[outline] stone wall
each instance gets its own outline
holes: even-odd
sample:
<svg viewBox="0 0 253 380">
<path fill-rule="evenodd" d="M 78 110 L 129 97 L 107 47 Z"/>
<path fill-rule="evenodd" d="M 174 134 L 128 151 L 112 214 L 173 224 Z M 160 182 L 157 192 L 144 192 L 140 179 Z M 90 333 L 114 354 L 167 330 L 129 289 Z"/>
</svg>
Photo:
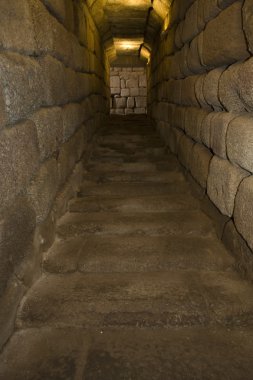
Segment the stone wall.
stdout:
<svg viewBox="0 0 253 380">
<path fill-rule="evenodd" d="M 0 145 L 1 156 L 0 165 L 0 176 L 1 180 L 0 195 L 1 218 L 0 225 L 0 347 L 8 338 L 12 330 L 17 307 L 23 295 L 40 275 L 42 254 L 51 244 L 53 240 L 56 220 L 65 212 L 68 199 L 75 194 L 82 179 L 82 168 L 89 154 L 93 136 L 109 109 L 109 74 L 109 67 L 104 57 L 96 27 L 83 1 L 61 0 L 10 0 L 0 2 L 1 21 L 0 26 Z"/>
<path fill-rule="evenodd" d="M 203 200 L 213 202 L 212 213 L 220 223 L 220 236 L 238 258 L 238 267 L 248 276 L 252 278 L 253 260 L 253 143 L 253 56 L 253 0 L 238 1 L 230 0 L 178 0 L 173 2 L 170 18 L 171 22 L 169 29 L 157 39 L 148 71 L 148 100 L 151 115 L 171 151 L 177 156 L 189 178 L 198 185 Z"/>
<path fill-rule="evenodd" d="M 110 71 L 111 102 L 111 114 L 119 114 L 123 115 L 132 114 L 143 114 L 147 113 L 147 81 L 146 68 L 142 67 L 124 68 L 117 67 L 113 67 Z"/>
</svg>

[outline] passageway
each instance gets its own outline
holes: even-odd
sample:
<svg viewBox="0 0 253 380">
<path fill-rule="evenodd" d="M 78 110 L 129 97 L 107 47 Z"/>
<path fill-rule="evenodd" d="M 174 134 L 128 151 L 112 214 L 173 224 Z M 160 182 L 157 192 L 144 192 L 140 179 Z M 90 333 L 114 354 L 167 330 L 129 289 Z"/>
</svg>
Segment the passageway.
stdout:
<svg viewBox="0 0 253 380">
<path fill-rule="evenodd" d="M 253 243 L 253 115 L 252 85 L 253 81 L 253 0 L 9 0 L 0 2 L 0 209 L 0 380 L 84 379 L 93 380 L 177 380 L 252 379 L 253 317 L 252 257 Z"/>
</svg>

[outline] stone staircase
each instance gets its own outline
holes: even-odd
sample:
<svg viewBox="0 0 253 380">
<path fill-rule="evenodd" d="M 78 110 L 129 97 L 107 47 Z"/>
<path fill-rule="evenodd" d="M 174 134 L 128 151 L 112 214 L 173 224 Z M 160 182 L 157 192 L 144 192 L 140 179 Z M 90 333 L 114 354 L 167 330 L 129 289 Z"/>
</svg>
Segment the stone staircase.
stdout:
<svg viewBox="0 0 253 380">
<path fill-rule="evenodd" d="M 62 379 L 111 380 L 253 380 L 253 289 L 251 284 L 241 279 L 233 268 L 233 261 L 216 236 L 212 221 L 201 211 L 198 201 L 194 198 L 174 156 L 167 153 L 158 135 L 145 117 L 127 118 L 122 119 L 114 117 L 103 131 L 89 165 L 78 197 L 70 202 L 68 213 L 59 220 L 56 242 L 44 258 L 42 278 L 29 290 L 18 310 L 15 333 L 6 346 L 0 358 L 0 380 L 58 380 Z"/>
</svg>

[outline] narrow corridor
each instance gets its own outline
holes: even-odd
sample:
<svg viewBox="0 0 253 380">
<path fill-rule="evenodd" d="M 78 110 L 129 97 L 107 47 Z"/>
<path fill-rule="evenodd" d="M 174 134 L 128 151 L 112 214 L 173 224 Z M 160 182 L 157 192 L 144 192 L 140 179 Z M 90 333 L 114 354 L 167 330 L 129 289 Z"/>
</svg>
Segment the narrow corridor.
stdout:
<svg viewBox="0 0 253 380">
<path fill-rule="evenodd" d="M 15 332 L 7 344 L 1 356 L 0 380 L 58 380 L 62 379 L 109 380 L 198 380 L 216 380 L 220 379 L 249 380 L 253 378 L 252 358 L 253 340 L 253 301 L 251 284 L 241 279 L 233 268 L 233 260 L 217 237 L 211 220 L 201 211 L 199 203 L 192 195 L 189 183 L 185 180 L 175 156 L 167 152 L 161 139 L 146 116 L 136 116 L 126 118 L 112 117 L 100 135 L 92 157 L 87 165 L 83 181 L 78 197 L 70 201 L 68 211 L 58 222 L 56 241 L 44 258 L 42 276 L 26 294 L 18 310 Z"/>
</svg>

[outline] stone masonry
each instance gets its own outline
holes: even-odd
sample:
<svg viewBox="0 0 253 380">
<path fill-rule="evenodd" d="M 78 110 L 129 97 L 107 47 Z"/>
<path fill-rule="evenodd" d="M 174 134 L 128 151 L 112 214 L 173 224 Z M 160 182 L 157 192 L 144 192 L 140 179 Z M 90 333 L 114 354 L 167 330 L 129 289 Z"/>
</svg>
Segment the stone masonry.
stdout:
<svg viewBox="0 0 253 380">
<path fill-rule="evenodd" d="M 173 2 L 171 10 L 170 25 L 167 31 L 158 37 L 152 52 L 151 63 L 148 67 L 148 96 L 149 110 L 170 150 L 176 155 L 184 168 L 188 177 L 198 185 L 203 196 L 215 206 L 218 219 L 224 221 L 223 226 L 222 238 L 238 258 L 238 267 L 251 278 L 253 271 L 253 167 L 252 163 L 253 131 L 253 99 L 252 95 L 253 77 L 253 27 L 252 18 L 253 0 L 235 1 L 178 0 Z"/>
<path fill-rule="evenodd" d="M 56 220 L 65 212 L 68 201 L 77 191 L 82 179 L 84 165 L 91 149 L 94 135 L 109 111 L 109 67 L 101 43 L 99 34 L 87 6 L 82 1 L 24 0 L 5 0 L 0 2 L 0 133 L 0 175 L 1 179 L 0 198 L 0 347 L 9 337 L 13 329 L 17 306 L 25 293 L 41 274 L 41 265 L 42 255 L 50 246 L 54 240 Z"/>
<path fill-rule="evenodd" d="M 147 114 L 147 84 L 146 69 L 141 67 L 126 68 L 114 67 L 110 71 L 111 102 L 111 114 L 125 115 L 132 114 Z"/>
</svg>

